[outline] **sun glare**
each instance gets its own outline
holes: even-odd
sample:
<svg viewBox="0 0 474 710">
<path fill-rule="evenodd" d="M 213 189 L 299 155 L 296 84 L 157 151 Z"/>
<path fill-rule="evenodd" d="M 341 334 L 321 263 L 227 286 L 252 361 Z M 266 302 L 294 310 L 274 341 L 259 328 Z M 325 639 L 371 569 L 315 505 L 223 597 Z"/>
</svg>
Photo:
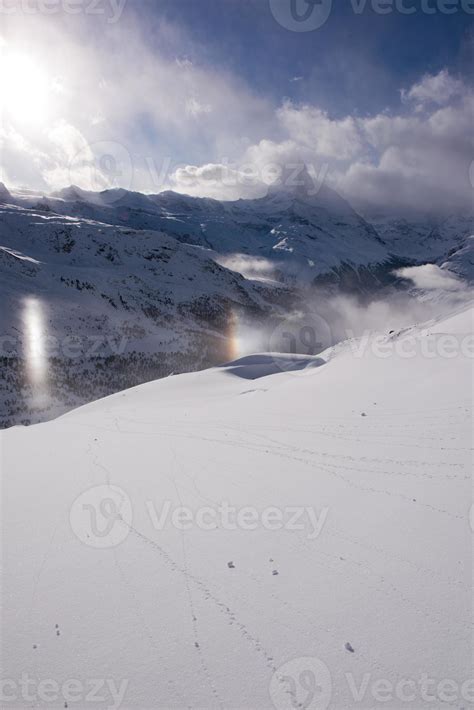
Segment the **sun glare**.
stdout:
<svg viewBox="0 0 474 710">
<path fill-rule="evenodd" d="M 17 121 L 28 123 L 42 123 L 48 118 L 51 104 L 51 92 L 52 82 L 46 73 L 33 58 L 27 55 L 2 49 L 0 56 L 0 107 L 3 115 Z"/>
</svg>

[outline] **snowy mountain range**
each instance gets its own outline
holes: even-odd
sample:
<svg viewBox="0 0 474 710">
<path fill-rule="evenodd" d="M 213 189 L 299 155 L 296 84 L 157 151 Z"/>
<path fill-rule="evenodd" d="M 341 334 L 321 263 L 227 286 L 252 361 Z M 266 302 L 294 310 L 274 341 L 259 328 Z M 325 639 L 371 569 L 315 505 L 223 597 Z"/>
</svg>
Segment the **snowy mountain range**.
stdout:
<svg viewBox="0 0 474 710">
<path fill-rule="evenodd" d="M 146 195 L 120 190 L 108 190 L 101 193 L 90 193 L 73 186 L 53 195 L 39 197 L 23 196 L 20 204 L 26 207 L 126 228 L 164 232 L 181 242 L 196 245 L 222 255 L 238 254 L 259 259 L 270 259 L 274 269 L 284 277 L 311 280 L 347 265 L 351 269 L 368 268 L 389 261 L 390 254 L 373 227 L 355 212 L 350 205 L 332 190 L 324 186 L 313 195 L 309 189 L 294 188 L 270 190 L 268 196 L 260 199 L 228 202 L 192 197 L 171 192 L 164 192 L 157 195 Z"/>
<path fill-rule="evenodd" d="M 370 294 L 401 283 L 394 274 L 396 267 L 434 261 L 466 280 L 472 279 L 472 253 L 466 238 L 474 232 L 474 219 L 452 217 L 437 225 L 390 220 L 370 224 L 333 190 L 323 185 L 318 191 L 306 171 L 298 185 L 271 188 L 265 198 L 226 202 L 166 192 L 151 196 L 117 189 L 94 194 L 73 186 L 51 195 L 9 190 L 0 184 L 0 268 L 3 309 L 0 322 L 2 375 L 2 425 L 42 420 L 81 403 L 163 375 L 198 369 L 231 359 L 239 354 L 238 333 L 247 327 L 272 333 L 290 313 L 314 311 L 314 288 L 321 302 L 325 293 L 352 292 L 370 298 Z M 25 363 L 33 359 L 38 371 L 41 359 L 48 361 L 48 397 L 43 397 Z M 316 339 L 320 348 L 333 344 L 330 336 Z"/>
</svg>

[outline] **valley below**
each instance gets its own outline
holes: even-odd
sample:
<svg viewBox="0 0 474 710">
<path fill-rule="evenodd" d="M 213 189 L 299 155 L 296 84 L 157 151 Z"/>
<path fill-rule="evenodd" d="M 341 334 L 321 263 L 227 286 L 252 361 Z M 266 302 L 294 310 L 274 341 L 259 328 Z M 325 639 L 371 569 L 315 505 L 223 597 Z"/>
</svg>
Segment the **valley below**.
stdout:
<svg viewBox="0 0 474 710">
<path fill-rule="evenodd" d="M 311 355 L 346 338 L 387 325 L 387 330 L 448 312 L 452 303 L 467 302 L 473 277 L 472 234 L 474 230 L 472 216 L 451 217 L 431 224 L 384 219 L 369 223 L 330 188 L 311 191 L 307 174 L 297 188 L 270 190 L 266 198 L 225 202 L 170 193 L 147 195 L 119 190 L 91 193 L 72 187 L 49 196 L 0 188 L 0 262 L 2 301 L 0 356 L 2 376 L 0 381 L 1 427 L 45 421 L 78 406 L 141 383 L 180 373 L 205 369 L 247 353 L 272 351 Z M 416 288 L 411 278 L 400 278 L 401 269 L 428 264 L 438 270 L 439 288 Z M 456 284 L 445 292 L 442 276 Z"/>
</svg>

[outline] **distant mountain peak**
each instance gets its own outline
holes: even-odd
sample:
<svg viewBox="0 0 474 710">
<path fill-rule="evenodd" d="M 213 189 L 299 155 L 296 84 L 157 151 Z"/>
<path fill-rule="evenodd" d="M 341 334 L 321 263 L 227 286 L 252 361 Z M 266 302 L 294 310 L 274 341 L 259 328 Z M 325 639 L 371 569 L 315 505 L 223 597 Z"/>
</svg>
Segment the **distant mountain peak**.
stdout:
<svg viewBox="0 0 474 710">
<path fill-rule="evenodd" d="M 62 189 L 57 192 L 52 193 L 52 197 L 58 197 L 68 202 L 82 202 L 96 204 L 101 204 L 100 193 L 83 189 L 73 184 Z"/>
<path fill-rule="evenodd" d="M 288 194 L 305 201 L 315 197 L 318 193 L 321 186 L 311 175 L 305 163 L 293 163 L 283 165 L 281 175 L 275 183 L 271 185 L 268 192 L 269 196 L 277 194 Z"/>
<path fill-rule="evenodd" d="M 11 199 L 11 194 L 3 182 L 0 182 L 0 201 L 4 202 L 5 201 Z"/>
</svg>

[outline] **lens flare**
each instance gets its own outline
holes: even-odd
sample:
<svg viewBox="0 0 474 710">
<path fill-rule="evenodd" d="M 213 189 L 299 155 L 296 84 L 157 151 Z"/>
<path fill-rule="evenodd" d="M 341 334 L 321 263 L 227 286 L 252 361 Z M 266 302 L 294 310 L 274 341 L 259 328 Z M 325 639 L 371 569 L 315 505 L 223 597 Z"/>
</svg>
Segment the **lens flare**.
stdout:
<svg viewBox="0 0 474 710">
<path fill-rule="evenodd" d="M 229 321 L 227 333 L 227 344 L 228 342 L 227 357 L 228 361 L 232 361 L 253 353 L 263 352 L 267 350 L 264 330 L 261 325 L 251 323 L 244 320 L 234 311 Z"/>
<path fill-rule="evenodd" d="M 41 392 L 46 384 L 47 362 L 45 347 L 45 324 L 43 307 L 38 299 L 30 297 L 24 300 L 22 318 L 23 322 L 24 354 L 26 365 L 26 369 L 30 385 L 34 388 L 37 393 Z"/>
</svg>

